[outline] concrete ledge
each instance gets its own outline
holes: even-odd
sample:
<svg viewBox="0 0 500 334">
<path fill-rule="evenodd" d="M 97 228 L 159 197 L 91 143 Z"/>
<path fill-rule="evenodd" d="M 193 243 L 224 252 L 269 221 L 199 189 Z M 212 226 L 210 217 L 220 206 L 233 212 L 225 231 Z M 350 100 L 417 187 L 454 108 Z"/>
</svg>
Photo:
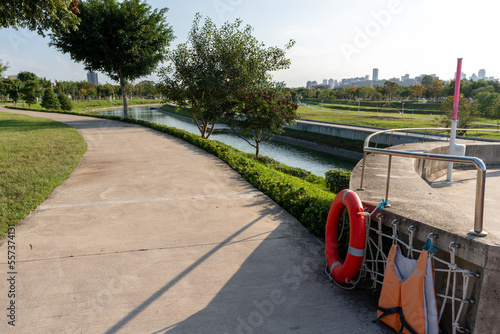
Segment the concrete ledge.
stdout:
<svg viewBox="0 0 500 334">
<path fill-rule="evenodd" d="M 441 259 L 444 252 L 449 254 L 448 245 L 452 242 L 458 243 L 462 246 L 457 255 L 457 262 L 461 268 L 480 273 L 481 278 L 473 280 L 470 289 L 477 303 L 468 307 L 464 320 L 468 327 L 474 329 L 474 333 L 491 333 L 496 332 L 495 322 L 496 312 L 500 309 L 499 300 L 500 283 L 498 279 L 500 272 L 500 236 L 491 233 L 485 238 L 479 238 L 468 235 L 468 231 L 473 228 L 473 221 L 457 209 L 428 185 L 426 181 L 422 178 L 434 174 L 447 165 L 446 163 L 426 161 L 407 158 L 393 157 L 388 200 L 392 207 L 383 210 L 384 225 L 391 226 L 394 219 L 400 223 L 398 230 L 403 234 L 408 234 L 408 227 L 412 225 L 420 229 L 416 236 L 423 243 L 431 232 L 439 235 L 437 246 Z M 364 204 L 373 209 L 373 202 L 379 203 L 385 196 L 388 162 L 388 155 L 368 155 L 365 168 L 364 183 L 365 191 L 357 191 Z M 467 145 L 467 155 L 477 156 L 490 164 L 498 164 L 500 144 L 473 143 Z M 394 147 L 395 149 L 421 152 L 446 153 L 448 148 L 441 143 L 425 143 Z M 360 184 L 362 161 L 353 169 L 350 186 L 353 189 L 358 189 Z M 436 276 L 436 289 L 441 283 Z"/>
</svg>

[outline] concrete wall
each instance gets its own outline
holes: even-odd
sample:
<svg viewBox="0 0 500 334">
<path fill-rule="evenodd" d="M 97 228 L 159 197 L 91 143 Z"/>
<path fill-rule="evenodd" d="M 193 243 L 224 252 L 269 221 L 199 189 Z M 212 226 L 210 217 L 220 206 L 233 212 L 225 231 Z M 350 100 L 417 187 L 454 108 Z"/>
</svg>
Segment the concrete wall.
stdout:
<svg viewBox="0 0 500 334">
<path fill-rule="evenodd" d="M 439 251 L 439 258 L 449 261 L 448 246 L 452 242 L 459 243 L 461 246 L 456 255 L 458 267 L 480 274 L 480 277 L 471 279 L 468 298 L 475 299 L 475 304 L 468 304 L 460 322 L 477 334 L 497 332 L 497 313 L 500 307 L 500 238 L 492 234 L 485 238 L 473 237 L 467 233 L 473 226 L 473 222 L 432 189 L 421 176 L 433 174 L 446 167 L 446 163 L 428 161 L 424 162 L 408 158 L 393 157 L 388 200 L 392 207 L 383 210 L 383 224 L 391 228 L 393 220 L 399 223 L 398 232 L 402 238 L 408 238 L 408 227 L 413 226 L 418 228 L 416 238 L 424 243 L 430 233 L 436 233 L 440 236 L 435 245 Z M 356 191 L 366 207 L 372 210 L 385 194 L 388 156 L 379 154 L 375 155 L 369 154 L 367 158 L 363 185 L 364 189 Z M 483 159 L 488 164 L 500 164 L 500 144 L 474 143 L 467 145 L 467 155 L 473 155 Z M 423 143 L 394 148 L 396 149 L 443 154 L 447 152 L 447 146 L 442 143 Z M 358 189 L 360 184 L 362 161 L 353 170 L 350 185 L 351 189 Z M 444 288 L 442 275 L 436 275 L 436 289 L 439 294 Z M 459 286 L 456 291 L 461 291 Z"/>
<path fill-rule="evenodd" d="M 487 166 L 496 165 L 500 165 L 500 143 L 496 144 L 489 143 L 483 143 L 466 143 L 466 156 L 475 157 L 480 158 Z M 447 168 L 448 163 L 440 161 L 426 160 L 415 160 L 414 165 L 415 171 L 424 179 L 430 179 L 436 176 L 444 173 Z M 429 143 L 426 152 L 434 154 L 441 154 L 445 155 L 448 154 L 448 146 L 443 144 L 435 143 Z M 454 167 L 463 168 L 475 168 L 472 164 L 454 164 Z"/>
<path fill-rule="evenodd" d="M 371 134 L 384 130 L 385 129 L 360 126 L 347 125 L 308 120 L 299 120 L 293 125 L 288 127 L 291 129 L 316 133 L 350 139 L 363 141 Z M 405 143 L 415 143 L 422 142 L 422 135 L 417 133 L 396 132 L 392 134 L 383 134 L 378 138 L 373 139 L 382 145 L 400 145 Z M 426 136 L 427 140 L 442 140 L 446 137 L 432 135 L 434 136 Z"/>
</svg>

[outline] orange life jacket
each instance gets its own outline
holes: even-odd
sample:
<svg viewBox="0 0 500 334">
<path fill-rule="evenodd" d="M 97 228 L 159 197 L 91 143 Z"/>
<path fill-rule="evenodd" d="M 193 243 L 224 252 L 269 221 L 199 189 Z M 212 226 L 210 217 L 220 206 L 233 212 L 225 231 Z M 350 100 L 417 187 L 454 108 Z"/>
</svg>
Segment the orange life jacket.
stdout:
<svg viewBox="0 0 500 334">
<path fill-rule="evenodd" d="M 438 325 L 437 308 L 435 296 L 433 277 L 432 264 L 427 250 L 422 251 L 418 261 L 406 258 L 401 254 L 399 246 L 393 245 L 389 253 L 383 283 L 377 314 L 377 318 L 400 333 L 421 334 L 437 334 L 439 331 Z"/>
</svg>

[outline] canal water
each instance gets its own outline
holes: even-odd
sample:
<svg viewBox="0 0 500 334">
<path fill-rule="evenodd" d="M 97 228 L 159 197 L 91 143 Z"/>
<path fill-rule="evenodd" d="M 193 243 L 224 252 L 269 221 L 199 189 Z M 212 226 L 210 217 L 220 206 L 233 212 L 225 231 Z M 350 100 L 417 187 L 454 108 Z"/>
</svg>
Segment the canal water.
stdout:
<svg viewBox="0 0 500 334">
<path fill-rule="evenodd" d="M 270 157 L 287 165 L 304 169 L 316 175 L 324 177 L 326 171 L 334 169 L 353 170 L 355 163 L 329 154 L 313 151 L 296 146 L 274 141 L 266 141 L 261 143 L 260 154 Z M 129 110 L 129 118 L 138 119 L 182 129 L 195 134 L 199 134 L 198 128 L 191 122 L 184 121 L 148 107 L 131 107 Z M 249 145 L 246 141 L 233 134 L 224 133 L 215 133 L 210 136 L 210 139 L 221 141 L 233 147 L 248 153 L 254 153 L 255 149 Z M 123 117 L 123 109 L 112 110 L 99 112 L 101 114 Z"/>
</svg>

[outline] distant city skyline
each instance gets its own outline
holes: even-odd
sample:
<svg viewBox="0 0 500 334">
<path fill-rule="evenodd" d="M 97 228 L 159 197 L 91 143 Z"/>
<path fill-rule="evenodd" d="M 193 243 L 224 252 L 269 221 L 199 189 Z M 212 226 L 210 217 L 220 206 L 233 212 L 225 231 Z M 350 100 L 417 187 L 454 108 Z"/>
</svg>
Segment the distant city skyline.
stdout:
<svg viewBox="0 0 500 334">
<path fill-rule="evenodd" d="M 401 85 L 410 86 L 421 84 L 423 78 L 428 75 L 433 77 L 433 79 L 438 79 L 446 83 L 456 78 L 456 71 L 451 79 L 446 80 L 441 78 L 435 74 L 431 73 L 432 74 L 423 73 L 411 79 L 410 74 L 406 74 L 400 77 L 395 77 L 379 79 L 379 68 L 374 68 L 372 72 L 372 78 L 368 75 L 361 77 L 342 78 L 337 80 L 332 79 L 323 79 L 322 85 L 315 81 L 307 81 L 304 87 L 309 88 L 313 88 L 321 86 L 327 87 L 331 89 L 336 88 L 354 86 L 359 87 L 367 85 L 370 86 L 378 86 L 383 85 L 385 81 L 395 82 Z M 492 81 L 499 81 L 499 79 L 494 77 L 486 77 L 486 69 L 479 69 L 477 76 L 475 72 L 467 78 L 466 74 L 461 72 L 461 80 L 468 79 L 475 81 L 481 80 Z"/>
<path fill-rule="evenodd" d="M 216 0 L 212 1 L 196 0 L 185 2 L 170 0 L 146 0 L 154 8 L 168 8 L 167 21 L 173 28 L 176 38 L 172 43 L 171 48 L 186 41 L 196 13 L 212 18 L 219 27 L 226 21 L 233 22 L 238 18 L 254 28 L 253 36 L 267 46 L 284 47 L 291 38 L 297 42 L 287 54 L 291 61 L 290 69 L 273 73 L 275 81 L 285 82 L 287 87 L 302 87 L 309 80 L 315 78 L 321 82 L 325 78 L 343 78 L 373 76 L 372 68 L 379 68 L 379 78 L 401 77 L 407 74 L 433 73 L 445 80 L 451 80 L 456 69 L 456 58 L 463 58 L 463 72 L 470 75 L 474 72 L 479 77 L 478 69 L 487 69 L 487 76 L 500 77 L 500 64 L 498 60 L 500 46 L 489 32 L 496 32 L 500 3 L 491 1 L 435 0 L 361 0 L 353 2 L 333 0 L 319 0 L 311 4 L 306 4 L 297 0 L 273 1 Z M 0 33 L 0 59 L 11 66 L 4 75 L 14 75 L 22 71 L 29 71 L 51 80 L 81 81 L 86 79 L 86 71 L 81 63 L 75 63 L 68 54 L 63 54 L 48 46 L 49 38 L 44 38 L 30 31 L 1 28 Z M 101 83 L 115 83 L 103 73 L 98 72 Z M 159 81 L 156 73 L 136 81 L 148 80 Z"/>
</svg>

